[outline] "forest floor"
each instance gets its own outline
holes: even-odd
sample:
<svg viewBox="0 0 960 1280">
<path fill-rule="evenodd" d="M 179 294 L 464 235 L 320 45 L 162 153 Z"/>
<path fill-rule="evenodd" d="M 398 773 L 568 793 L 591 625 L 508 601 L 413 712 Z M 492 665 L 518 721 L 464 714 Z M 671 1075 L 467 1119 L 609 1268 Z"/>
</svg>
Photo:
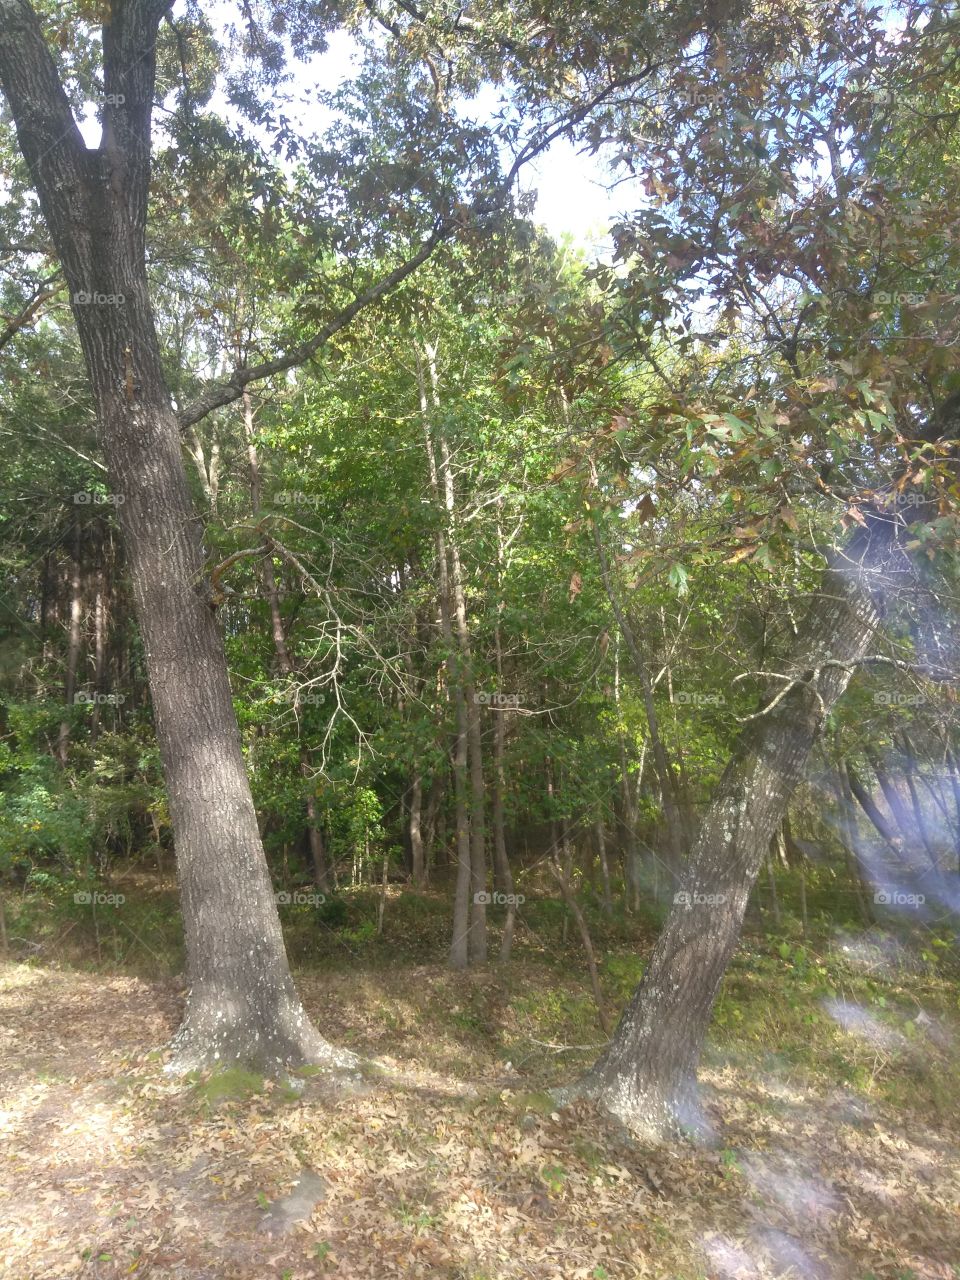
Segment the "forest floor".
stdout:
<svg viewBox="0 0 960 1280">
<path fill-rule="evenodd" d="M 956 981 L 920 958 L 914 962 L 886 935 L 846 932 L 815 945 L 749 938 L 725 983 L 702 1076 L 704 1101 L 715 1128 L 713 1146 L 641 1147 L 588 1107 L 556 1111 L 546 1090 L 583 1070 L 596 1054 L 598 1035 L 577 950 L 563 967 L 547 956 L 522 955 L 509 969 L 454 975 L 438 963 L 304 969 L 297 980 L 308 1008 L 329 1039 L 375 1058 L 386 1070 L 347 1092 L 308 1072 L 298 1091 L 237 1072 L 178 1082 L 163 1075 L 163 1047 L 177 1024 L 183 994 L 175 978 L 83 971 L 57 963 L 10 963 L 0 968 L 0 1271 L 5 1280 L 108 1280 L 128 1276 L 183 1280 L 433 1277 L 443 1280 L 510 1280 L 517 1278 L 721 1280 L 955 1280 L 960 1274 L 960 1089 Z M 268 1205 L 287 1195 L 304 1168 L 323 1179 L 324 1197 L 285 1234 L 266 1231 Z M 635 979 L 628 956 L 611 955 L 604 969 L 612 998 L 620 999 Z"/>
</svg>

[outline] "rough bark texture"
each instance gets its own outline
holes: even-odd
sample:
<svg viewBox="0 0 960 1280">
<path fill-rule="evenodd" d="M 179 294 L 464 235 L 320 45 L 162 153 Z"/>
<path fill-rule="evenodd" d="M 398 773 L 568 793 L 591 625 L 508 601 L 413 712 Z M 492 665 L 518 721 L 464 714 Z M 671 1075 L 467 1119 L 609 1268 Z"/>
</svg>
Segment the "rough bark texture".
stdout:
<svg viewBox="0 0 960 1280">
<path fill-rule="evenodd" d="M 0 77 L 50 232 L 60 256 L 98 413 L 100 435 L 112 490 L 124 499 L 118 508 L 137 619 L 141 632 L 174 832 L 186 943 L 189 992 L 184 1020 L 174 1042 L 174 1069 L 187 1069 L 240 1060 L 273 1072 L 303 1060 L 346 1064 L 352 1056 L 333 1049 L 309 1023 L 292 982 L 245 768 L 220 632 L 206 586 L 201 530 L 188 488 L 178 427 L 164 380 L 145 267 L 145 234 L 157 26 L 169 4 L 156 0 L 115 0 L 103 32 L 105 108 L 103 145 L 88 151 L 80 135 L 28 0 L 0 0 Z"/>
<path fill-rule="evenodd" d="M 851 550 L 828 570 L 799 634 L 788 674 L 801 682 L 784 696 L 785 684 L 774 684 L 765 701 L 766 711 L 746 725 L 699 830 L 688 864 L 685 884 L 670 913 L 641 982 L 604 1054 L 574 1092 L 594 1097 L 640 1135 L 654 1140 L 682 1129 L 702 1130 L 705 1123 L 697 1096 L 696 1071 L 714 1000 L 738 940 L 750 891 L 801 776 L 824 718 L 846 687 L 854 666 L 867 652 L 880 613 L 872 591 L 882 586 L 883 548 L 890 540 L 879 534 L 870 545 Z"/>
</svg>

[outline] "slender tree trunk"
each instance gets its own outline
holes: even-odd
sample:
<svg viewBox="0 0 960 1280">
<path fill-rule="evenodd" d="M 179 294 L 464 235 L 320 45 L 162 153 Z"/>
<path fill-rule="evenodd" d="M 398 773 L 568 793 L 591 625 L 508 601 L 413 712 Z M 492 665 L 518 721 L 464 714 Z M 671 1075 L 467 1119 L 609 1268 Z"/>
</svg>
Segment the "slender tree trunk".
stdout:
<svg viewBox="0 0 960 1280">
<path fill-rule="evenodd" d="M 433 866 L 436 843 L 438 814 L 443 794 L 443 779 L 438 772 L 432 778 L 428 791 L 423 826 L 425 872 L 424 873 L 425 885 L 429 882 L 430 874 Z"/>
<path fill-rule="evenodd" d="M 423 785 L 422 775 L 417 771 L 412 782 L 409 816 L 409 831 L 411 854 L 411 869 L 413 884 L 419 891 L 424 888 L 426 881 L 426 869 L 422 829 Z"/>
<path fill-rule="evenodd" d="M 450 557 L 450 586 L 452 591 L 457 638 L 460 655 L 460 670 L 466 714 L 470 800 L 470 852 L 471 874 L 470 924 L 468 942 L 469 960 L 472 965 L 485 963 L 487 959 L 485 793 L 482 746 L 481 708 L 476 691 L 457 525 L 456 495 L 449 447 L 443 431 L 439 435 L 440 467 L 447 518 L 448 549 Z M 425 348 L 429 364 L 434 406 L 439 404 L 435 349 L 427 344 Z"/>
<path fill-rule="evenodd" d="M 67 765 L 70 732 L 70 714 L 76 698 L 76 679 L 80 656 L 83 607 L 82 588 L 82 546 L 79 523 L 74 530 L 70 580 L 70 600 L 68 638 L 64 686 L 64 702 L 67 709 L 59 729 L 57 744 L 57 757 L 62 767 Z"/>
<path fill-rule="evenodd" d="M 921 842 L 929 858 L 934 871 L 940 871 L 937 851 L 929 830 L 925 812 L 917 790 L 914 777 L 916 770 L 916 754 L 907 734 L 902 734 L 902 740 L 905 762 L 904 775 L 911 802 L 915 824 Z"/>
<path fill-rule="evenodd" d="M 602 905 L 604 913 L 608 918 L 612 915 L 612 901 L 610 875 L 604 826 L 602 819 L 597 817 L 594 824 L 594 831 L 600 866 L 602 886 Z"/>
<path fill-rule="evenodd" d="M 500 961 L 508 964 L 512 951 L 516 913 L 515 888 L 506 845 L 505 826 L 505 808 L 506 778 L 505 773 L 506 713 L 501 706 L 494 714 L 494 784 L 492 806 L 495 882 L 508 899 L 506 920 L 501 941 Z M 501 509 L 498 503 L 497 516 L 497 546 L 498 590 L 497 621 L 494 629 L 495 665 L 498 691 L 503 691 L 504 674 L 501 623 L 505 606 L 503 579 L 505 563 L 505 550 L 501 519 Z"/>
<path fill-rule="evenodd" d="M 106 569 L 105 571 L 103 545 L 101 541 L 98 551 L 98 560 L 95 583 L 94 620 L 94 679 L 95 701 L 92 714 L 91 727 L 91 743 L 95 743 L 99 733 L 101 714 L 100 696 L 104 693 L 108 615 Z"/>
<path fill-rule="evenodd" d="M 584 949 L 599 1024 L 605 1034 L 610 1035 L 611 1024 L 606 1011 L 594 949 L 588 927 L 577 897 L 572 880 L 570 860 L 565 857 L 562 865 L 554 853 L 549 862 L 551 870 L 559 885 L 565 902 L 576 923 Z M 564 845 L 566 842 L 566 823 L 564 822 Z"/>
<path fill-rule="evenodd" d="M 872 796 L 853 769 L 847 764 L 844 769 L 843 778 L 850 791 L 878 833 L 893 850 L 898 852 L 902 847 L 902 841 L 875 802 Z"/>
<path fill-rule="evenodd" d="M 177 422 L 164 379 L 145 266 L 145 235 L 157 28 L 167 5 L 147 0 L 115 4 L 103 28 L 105 110 L 104 141 L 99 151 L 88 150 L 76 126 L 35 15 L 26 0 L 1 0 L 0 75 L 46 222 L 63 267 L 95 403 L 111 489 L 116 496 L 136 615 L 141 633 L 174 833 L 187 955 L 188 998 L 183 1022 L 174 1040 L 173 1070 L 243 1061 L 274 1072 L 305 1060 L 346 1063 L 353 1058 L 331 1047 L 310 1024 L 293 986 L 243 757 L 224 651 L 204 566 L 202 532 L 191 500 Z"/>
<path fill-rule="evenodd" d="M 859 846 L 859 838 L 854 807 L 854 799 L 849 769 L 845 762 L 841 761 L 838 770 L 838 794 L 848 870 L 854 888 L 861 917 L 865 924 L 871 923 L 873 915 L 869 905 L 868 885 L 865 880 Z"/>
<path fill-rule="evenodd" d="M 867 651 L 880 613 L 870 593 L 870 567 L 828 569 L 797 639 L 789 673 L 804 684 L 784 693 L 788 687 L 778 682 L 767 696 L 766 708 L 745 727 L 701 825 L 686 871 L 685 883 L 669 915 L 642 980 L 608 1047 L 577 1090 L 598 1100 L 637 1132 L 655 1140 L 681 1127 L 702 1128 L 704 1121 L 696 1090 L 696 1072 L 715 997 L 738 940 L 749 896 L 769 845 L 803 772 L 823 719 L 845 689 L 853 667 Z M 820 701 L 803 685 L 815 681 Z M 879 568 L 879 557 L 874 549 L 870 562 Z M 854 561 L 849 548 L 843 564 Z M 865 561 L 870 548 L 860 549 Z"/>
<path fill-rule="evenodd" d="M 471 841 L 468 796 L 468 723 L 466 698 L 461 674 L 459 646 L 455 642 L 453 621 L 454 607 L 445 531 L 441 527 L 435 535 L 439 582 L 439 608 L 441 631 L 445 647 L 449 694 L 454 708 L 455 736 L 452 764 L 454 784 L 457 871 L 454 894 L 453 931 L 449 956 L 450 966 L 455 969 L 465 969 L 470 962 L 469 939 L 471 924 Z M 422 420 L 431 487 L 436 502 L 442 502 L 439 471 L 430 420 L 430 406 L 422 366 L 417 362 Z"/>
<path fill-rule="evenodd" d="M 467 903 L 469 914 L 467 944 L 468 964 L 484 964 L 487 958 L 485 793 L 482 748 L 481 711 L 474 684 L 472 657 L 457 526 L 456 494 L 449 445 L 441 429 L 438 434 L 438 451 L 432 451 L 431 480 L 436 474 L 435 491 L 442 501 L 446 514 L 445 544 L 449 560 L 448 587 L 456 633 L 459 681 L 465 722 L 469 789 L 469 831 L 470 877 Z M 439 408 L 439 388 L 435 346 L 425 342 L 424 353 L 430 377 L 430 404 L 434 410 Z M 426 414 L 426 389 L 421 386 L 421 403 Z"/>
<path fill-rule="evenodd" d="M 882 761 L 875 754 L 870 754 L 869 759 L 889 808 L 902 834 L 902 840 L 894 842 L 894 846 L 909 849 L 913 842 L 912 826 L 908 812 L 901 796 Z"/>
</svg>

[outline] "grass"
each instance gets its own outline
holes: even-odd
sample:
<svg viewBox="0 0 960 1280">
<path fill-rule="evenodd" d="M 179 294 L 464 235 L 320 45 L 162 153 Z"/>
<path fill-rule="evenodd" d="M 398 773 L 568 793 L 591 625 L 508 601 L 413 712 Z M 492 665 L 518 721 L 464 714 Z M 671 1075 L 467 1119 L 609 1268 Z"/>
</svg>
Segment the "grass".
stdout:
<svg viewBox="0 0 960 1280">
<path fill-rule="evenodd" d="M 455 1072 L 467 1062 L 481 1074 L 502 1073 L 507 1065 L 552 1083 L 592 1059 L 602 1038 L 575 929 L 563 943 L 565 907 L 555 900 L 529 892 L 516 938 L 513 964 L 463 976 L 444 969 L 450 922 L 446 890 L 418 893 L 391 885 L 382 936 L 374 931 L 380 890 L 366 886 L 329 895 L 325 904 L 280 907 L 291 962 L 308 984 L 313 973 L 344 980 L 344 992 L 361 1005 L 381 1053 L 395 1040 L 427 1045 L 437 1070 Z M 753 1063 L 809 1084 L 833 1083 L 896 1106 L 938 1115 L 956 1098 L 960 1081 L 945 1039 L 938 1045 L 917 1017 L 919 1010 L 937 1026 L 956 1024 L 960 972 L 954 935 L 947 928 L 906 939 L 901 966 L 880 961 L 872 972 L 838 938 L 883 938 L 844 916 L 838 924 L 828 913 L 830 884 L 808 881 L 806 932 L 791 908 L 798 899 L 797 886 L 787 874 L 779 887 L 782 920 L 774 927 L 769 911 L 753 914 L 724 982 L 715 1009 L 706 1061 Z M 75 902 L 69 885 L 8 898 L 8 931 L 27 942 L 25 956 L 80 969 L 157 978 L 183 971 L 183 942 L 175 891 L 142 872 L 115 875 L 109 889 L 124 894 L 125 902 L 97 909 Z M 584 897 L 608 1010 L 622 1009 L 639 980 L 664 907 L 651 901 L 640 914 L 604 916 L 589 892 Z M 197 1096 L 210 1105 L 259 1091 L 252 1078 L 226 1071 L 197 1086 Z M 849 1033 L 829 1011 L 839 1003 L 857 1010 L 863 1024 L 890 1033 L 886 1048 Z M 430 967 L 421 992 L 402 975 Z M 364 1028 L 353 1027 L 341 1039 L 363 1049 Z M 490 909 L 492 956 L 502 910 Z"/>
</svg>

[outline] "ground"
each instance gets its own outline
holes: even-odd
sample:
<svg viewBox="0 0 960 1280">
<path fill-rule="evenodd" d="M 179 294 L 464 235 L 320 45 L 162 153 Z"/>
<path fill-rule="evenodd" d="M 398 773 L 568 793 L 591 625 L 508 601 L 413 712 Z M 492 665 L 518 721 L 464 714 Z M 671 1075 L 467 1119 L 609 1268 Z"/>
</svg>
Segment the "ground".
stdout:
<svg viewBox="0 0 960 1280">
<path fill-rule="evenodd" d="M 349 1088 L 309 1072 L 295 1089 L 237 1073 L 180 1082 L 164 1076 L 162 1048 L 177 1024 L 183 993 L 176 979 L 89 972 L 37 959 L 0 968 L 0 1274 L 7 1280 L 137 1277 L 165 1280 L 436 1277 L 440 1280 L 584 1278 L 938 1280 L 960 1277 L 960 1119 L 954 1049 L 959 1023 L 955 984 L 881 935 L 850 932 L 817 946 L 750 939 L 725 984 L 702 1077 L 704 1098 L 715 1129 L 713 1146 L 642 1147 L 589 1107 L 557 1111 L 546 1089 L 572 1078 L 594 1058 L 598 1040 L 579 954 L 571 948 L 565 969 L 545 955 L 523 954 L 510 969 L 454 976 L 438 963 L 303 970 L 297 982 L 323 1033 L 381 1064 Z M 323 1195 L 285 1234 L 267 1208 L 289 1192 L 306 1169 Z M 612 1000 L 621 1000 L 635 978 L 628 955 L 610 954 L 604 977 Z"/>
</svg>

